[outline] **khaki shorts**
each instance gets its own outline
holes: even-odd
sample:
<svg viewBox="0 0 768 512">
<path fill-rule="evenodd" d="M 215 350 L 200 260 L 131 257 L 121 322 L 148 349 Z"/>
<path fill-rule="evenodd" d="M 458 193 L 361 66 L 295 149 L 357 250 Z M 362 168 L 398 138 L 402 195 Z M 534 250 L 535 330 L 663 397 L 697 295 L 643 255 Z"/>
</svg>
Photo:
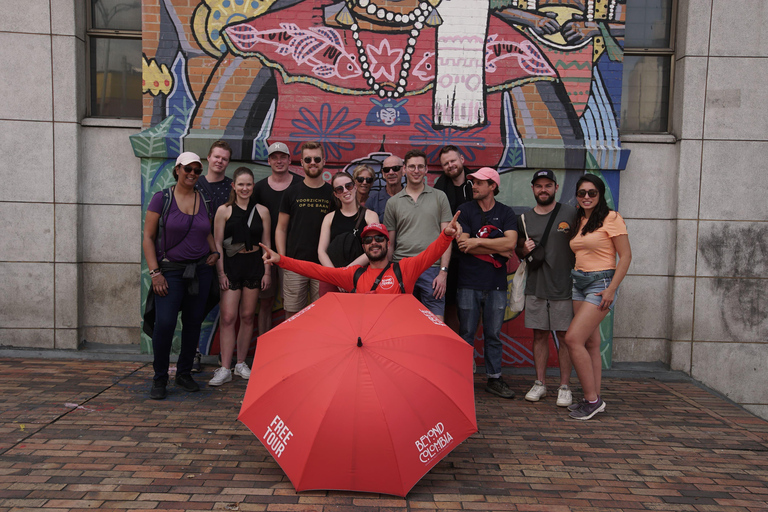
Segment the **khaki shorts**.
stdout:
<svg viewBox="0 0 768 512">
<path fill-rule="evenodd" d="M 294 313 L 299 311 L 306 307 L 309 303 L 316 301 L 319 297 L 319 281 L 311 279 L 291 271 L 284 270 L 283 279 L 283 310 Z M 309 301 L 308 294 L 310 295 Z"/>
<path fill-rule="evenodd" d="M 573 308 L 571 300 L 551 300 L 543 299 L 530 295 L 526 295 L 525 300 L 525 328 L 552 331 L 567 331 L 573 317 Z"/>
</svg>

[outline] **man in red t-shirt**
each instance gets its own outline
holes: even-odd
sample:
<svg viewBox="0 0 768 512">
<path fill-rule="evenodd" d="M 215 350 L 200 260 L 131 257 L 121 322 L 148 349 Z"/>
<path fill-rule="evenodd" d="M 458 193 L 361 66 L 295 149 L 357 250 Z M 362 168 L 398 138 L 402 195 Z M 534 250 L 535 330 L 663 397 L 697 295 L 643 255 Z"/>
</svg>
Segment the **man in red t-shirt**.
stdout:
<svg viewBox="0 0 768 512">
<path fill-rule="evenodd" d="M 400 279 L 397 278 L 393 264 L 387 260 L 389 233 L 385 226 L 378 222 L 365 227 L 361 234 L 362 247 L 370 262 L 366 268 L 358 265 L 344 268 L 325 267 L 314 263 L 283 256 L 263 246 L 265 263 L 274 264 L 307 277 L 327 282 L 347 290 L 354 290 L 358 293 L 375 293 L 398 294 L 402 293 Z M 459 237 L 462 233 L 461 226 L 457 223 L 458 211 L 451 222 L 427 248 L 415 257 L 404 258 L 398 262 L 403 286 L 406 293 L 412 293 L 415 284 L 420 275 L 440 258 L 454 238 Z M 360 268 L 364 269 L 355 284 L 355 274 Z"/>
</svg>

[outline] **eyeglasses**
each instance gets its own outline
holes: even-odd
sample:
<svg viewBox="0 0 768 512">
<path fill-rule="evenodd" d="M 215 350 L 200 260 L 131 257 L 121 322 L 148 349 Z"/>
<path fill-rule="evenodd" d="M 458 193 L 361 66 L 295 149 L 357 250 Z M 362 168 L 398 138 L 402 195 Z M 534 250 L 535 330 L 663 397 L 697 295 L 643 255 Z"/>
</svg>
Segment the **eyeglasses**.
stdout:
<svg viewBox="0 0 768 512">
<path fill-rule="evenodd" d="M 395 165 L 397 166 L 382 167 L 382 174 L 387 174 L 391 172 L 397 173 L 398 172 L 402 169 L 402 165 Z"/>
<path fill-rule="evenodd" d="M 372 235 L 366 236 L 361 239 L 363 245 L 367 245 L 372 243 L 374 240 L 379 243 L 382 243 L 387 240 L 387 237 L 382 234 L 375 234 L 377 235 Z"/>
<path fill-rule="evenodd" d="M 322 161 L 322 157 L 318 156 L 314 156 L 316 157 L 304 157 L 303 160 L 304 163 L 309 164 L 313 162 L 314 160 L 314 163 L 318 164 Z"/>
<path fill-rule="evenodd" d="M 187 165 L 186 165 L 182 167 L 185 172 L 188 173 L 193 173 L 197 175 L 201 175 L 202 171 L 202 167 L 194 167 Z"/>
<path fill-rule="evenodd" d="M 426 170 L 426 165 L 412 165 L 414 164 L 406 166 L 406 170 L 410 171 L 414 171 L 419 170 L 417 171 L 422 171 Z"/>
<path fill-rule="evenodd" d="M 339 185 L 334 187 L 334 189 L 333 189 L 335 193 L 340 194 L 344 192 L 346 188 L 347 192 L 354 188 L 354 183 L 350 181 L 351 182 L 347 182 L 343 185 Z"/>
<path fill-rule="evenodd" d="M 358 183 L 366 183 L 371 184 L 374 182 L 374 178 L 372 177 L 368 177 L 358 176 L 356 179 Z"/>
<path fill-rule="evenodd" d="M 598 190 L 596 189 L 581 189 L 576 192 L 576 197 L 581 198 L 583 198 L 588 195 L 590 198 L 594 198 L 598 196 Z"/>
</svg>

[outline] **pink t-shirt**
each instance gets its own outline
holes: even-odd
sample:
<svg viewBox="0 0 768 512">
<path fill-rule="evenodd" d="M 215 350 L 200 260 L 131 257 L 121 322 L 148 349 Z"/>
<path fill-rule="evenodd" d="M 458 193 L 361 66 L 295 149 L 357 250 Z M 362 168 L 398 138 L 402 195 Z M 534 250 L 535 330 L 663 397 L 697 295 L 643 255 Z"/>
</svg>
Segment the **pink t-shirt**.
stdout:
<svg viewBox="0 0 768 512">
<path fill-rule="evenodd" d="M 603 271 L 616 268 L 616 250 L 612 239 L 617 236 L 628 235 L 625 222 L 618 212 L 610 212 L 603 222 L 603 226 L 585 236 L 580 233 L 588 219 L 583 218 L 580 223 L 577 236 L 570 240 L 570 246 L 575 255 L 575 269 L 587 272 Z"/>
</svg>

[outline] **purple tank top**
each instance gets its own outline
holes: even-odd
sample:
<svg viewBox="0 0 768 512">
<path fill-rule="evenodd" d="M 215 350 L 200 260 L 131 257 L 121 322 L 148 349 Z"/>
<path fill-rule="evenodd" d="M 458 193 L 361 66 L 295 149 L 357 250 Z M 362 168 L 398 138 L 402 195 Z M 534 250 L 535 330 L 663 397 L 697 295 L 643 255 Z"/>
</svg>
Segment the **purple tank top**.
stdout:
<svg viewBox="0 0 768 512">
<path fill-rule="evenodd" d="M 156 241 L 156 251 L 158 262 L 162 260 L 166 247 L 165 258 L 172 262 L 176 262 L 199 259 L 211 252 L 206 239 L 212 230 L 206 209 L 202 202 L 198 205 L 198 210 L 194 216 L 185 214 L 180 211 L 172 194 L 171 204 L 168 211 L 162 243 L 163 247 L 158 247 L 159 235 Z M 162 215 L 163 199 L 163 192 L 157 192 L 149 203 L 148 210 Z"/>
</svg>

